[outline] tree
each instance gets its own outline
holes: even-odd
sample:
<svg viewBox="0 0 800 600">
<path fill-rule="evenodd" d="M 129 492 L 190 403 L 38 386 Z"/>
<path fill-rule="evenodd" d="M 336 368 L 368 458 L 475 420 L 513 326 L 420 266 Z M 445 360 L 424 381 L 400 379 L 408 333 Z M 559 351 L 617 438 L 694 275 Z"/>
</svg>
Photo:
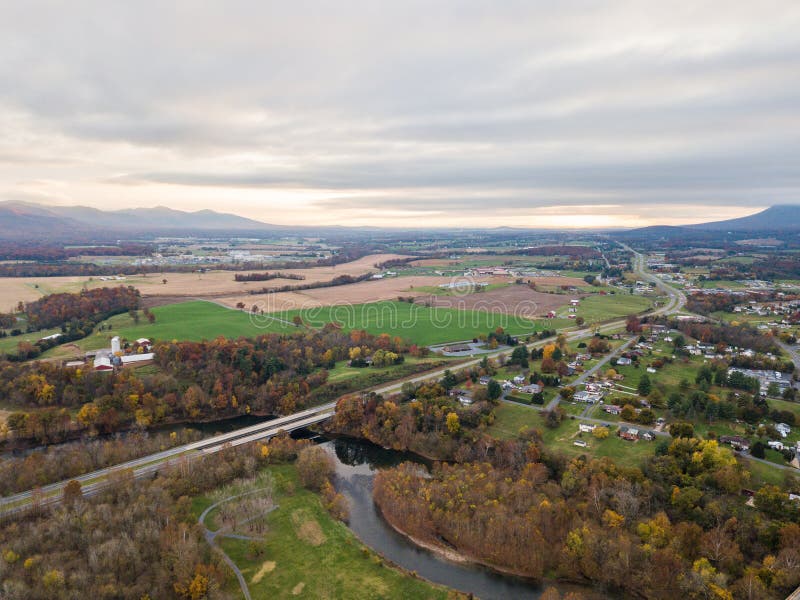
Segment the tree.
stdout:
<svg viewBox="0 0 800 600">
<path fill-rule="evenodd" d="M 440 382 L 441 386 L 446 390 L 449 390 L 453 388 L 457 385 L 457 379 L 455 375 L 448 369 L 444 371 L 442 380 Z"/>
<path fill-rule="evenodd" d="M 642 331 L 641 321 L 636 315 L 632 315 L 627 318 L 626 323 L 626 331 L 632 333 L 638 333 Z"/>
<path fill-rule="evenodd" d="M 594 428 L 592 433 L 595 438 L 600 440 L 608 438 L 609 434 L 609 428 L 602 426 L 598 426 Z"/>
<path fill-rule="evenodd" d="M 333 473 L 334 467 L 333 460 L 324 449 L 318 446 L 312 446 L 304 449 L 299 453 L 296 465 L 301 483 L 305 487 L 314 491 L 319 491 L 328 480 Z"/>
<path fill-rule="evenodd" d="M 765 456 L 767 446 L 761 440 L 757 440 L 750 448 L 750 453 L 753 457 L 763 459 Z"/>
<path fill-rule="evenodd" d="M 487 388 L 487 392 L 489 400 L 495 400 L 499 399 L 502 395 L 502 389 L 499 383 L 493 379 L 488 382 Z"/>
<path fill-rule="evenodd" d="M 652 390 L 652 385 L 649 377 L 645 372 L 642 376 L 637 387 L 637 391 L 641 396 L 645 396 L 649 395 Z"/>
<path fill-rule="evenodd" d="M 576 316 L 575 322 L 578 327 L 582 327 L 585 323 L 585 321 L 584 317 L 580 316 L 578 316 L 577 318 Z"/>
<path fill-rule="evenodd" d="M 70 506 L 83 497 L 83 495 L 80 482 L 76 480 L 71 480 L 64 486 L 63 493 L 63 498 L 64 504 Z"/>
<path fill-rule="evenodd" d="M 694 429 L 692 424 L 687 422 L 675 422 L 670 425 L 668 430 L 671 437 L 676 438 L 690 438 L 694 437 Z"/>
<path fill-rule="evenodd" d="M 459 433 L 460 429 L 460 423 L 458 415 L 454 412 L 449 412 L 446 418 L 446 424 L 448 431 L 451 435 L 455 435 Z"/>
</svg>

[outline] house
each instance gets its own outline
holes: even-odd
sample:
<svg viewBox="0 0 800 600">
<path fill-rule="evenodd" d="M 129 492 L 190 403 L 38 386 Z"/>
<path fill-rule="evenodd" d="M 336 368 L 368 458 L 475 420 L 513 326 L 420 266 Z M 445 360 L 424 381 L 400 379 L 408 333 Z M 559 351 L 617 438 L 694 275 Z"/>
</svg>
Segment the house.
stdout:
<svg viewBox="0 0 800 600">
<path fill-rule="evenodd" d="M 719 436 L 719 442 L 721 443 L 730 445 L 734 450 L 741 451 L 749 451 L 750 445 L 750 441 L 746 438 L 739 436 Z"/>
<path fill-rule="evenodd" d="M 603 410 L 608 413 L 614 415 L 620 415 L 622 411 L 622 407 L 621 407 L 617 405 L 605 405 L 604 407 L 603 405 Z"/>
<path fill-rule="evenodd" d="M 642 431 L 640 435 L 641 439 L 642 439 L 646 441 L 654 441 L 656 437 L 655 433 L 651 431 Z"/>
<path fill-rule="evenodd" d="M 556 312 L 552 310 L 547 313 L 547 318 L 556 318 Z"/>
<path fill-rule="evenodd" d="M 513 383 L 516 385 L 521 385 L 525 383 L 525 379 L 527 379 L 522 375 L 518 375 L 513 378 Z"/>
<path fill-rule="evenodd" d="M 791 432 L 791 428 L 788 424 L 784 423 L 778 423 L 775 427 L 776 430 L 781 436 L 783 438 L 787 437 Z"/>
<path fill-rule="evenodd" d="M 591 433 L 595 430 L 596 426 L 595 424 L 580 423 L 579 426 L 579 431 L 583 433 Z"/>
<path fill-rule="evenodd" d="M 615 363 L 619 366 L 627 366 L 632 364 L 632 359 L 627 357 L 621 357 L 617 359 L 617 363 Z"/>
<path fill-rule="evenodd" d="M 570 301 L 570 305 L 574 307 L 576 307 L 580 304 L 580 300 L 578 299 L 571 299 Z"/>
<path fill-rule="evenodd" d="M 768 447 L 778 451 L 782 451 L 784 448 L 784 444 L 780 441 L 773 440 L 769 440 L 767 443 Z"/>
<path fill-rule="evenodd" d="M 536 394 L 542 392 L 542 387 L 537 384 L 531 384 L 520 387 L 519 390 L 524 393 Z"/>
<path fill-rule="evenodd" d="M 653 374 L 657 372 L 657 371 L 655 368 L 651 367 L 647 367 L 646 371 L 649 373 Z"/>
<path fill-rule="evenodd" d="M 589 446 L 588 445 L 584 440 L 576 440 L 572 443 L 576 446 L 585 448 Z"/>
<path fill-rule="evenodd" d="M 479 381 L 480 385 L 488 385 L 491 380 L 491 377 L 487 376 L 480 376 Z"/>
<path fill-rule="evenodd" d="M 577 391 L 573 396 L 573 400 L 577 402 L 582 402 L 586 403 L 593 404 L 597 402 L 602 399 L 602 394 L 597 392 L 585 391 Z"/>
<path fill-rule="evenodd" d="M 635 428 L 631 428 L 626 426 L 619 427 L 618 435 L 623 439 L 630 441 L 637 441 L 639 438 L 639 430 Z"/>
</svg>

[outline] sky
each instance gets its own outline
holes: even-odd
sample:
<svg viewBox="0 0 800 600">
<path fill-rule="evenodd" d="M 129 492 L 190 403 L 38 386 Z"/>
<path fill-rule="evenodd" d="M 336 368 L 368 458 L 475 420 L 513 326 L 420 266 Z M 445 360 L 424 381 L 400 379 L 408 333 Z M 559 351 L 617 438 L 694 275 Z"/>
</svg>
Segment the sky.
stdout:
<svg viewBox="0 0 800 600">
<path fill-rule="evenodd" d="M 213 209 L 280 224 L 463 227 L 600 227 L 690 223 L 741 216 L 775 204 L 800 204 L 800 4 L 797 0 L 648 2 L 537 1 L 189 2 L 32 2 L 5 2 L 0 27 L 0 200 L 91 206 L 107 209 L 164 205 L 183 210 Z"/>
</svg>

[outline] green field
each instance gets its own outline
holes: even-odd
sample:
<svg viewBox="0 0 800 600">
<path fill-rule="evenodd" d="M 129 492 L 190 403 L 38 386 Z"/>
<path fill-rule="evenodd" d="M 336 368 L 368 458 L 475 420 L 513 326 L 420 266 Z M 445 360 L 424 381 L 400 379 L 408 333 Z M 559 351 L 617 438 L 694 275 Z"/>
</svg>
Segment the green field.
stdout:
<svg viewBox="0 0 800 600">
<path fill-rule="evenodd" d="M 486 432 L 499 439 L 508 439 L 516 437 L 522 428 L 537 427 L 542 433 L 545 446 L 558 451 L 568 456 L 577 456 L 583 454 L 599 457 L 608 456 L 619 464 L 626 466 L 640 466 L 644 459 L 654 454 L 657 442 L 638 441 L 630 442 L 616 436 L 616 426 L 612 424 L 610 436 L 604 440 L 598 440 L 589 433 L 578 434 L 579 421 L 567 417 L 557 429 L 550 429 L 545 426 L 541 411 L 503 401 L 495 410 L 495 421 Z M 586 448 L 575 446 L 574 441 L 580 439 L 588 443 Z"/>
<path fill-rule="evenodd" d="M 582 317 L 589 323 L 626 316 L 642 312 L 652 307 L 652 299 L 637 295 L 617 293 L 605 295 L 592 295 L 581 299 L 576 315 Z M 566 316 L 568 313 L 566 308 L 559 310 L 559 316 Z"/>
<path fill-rule="evenodd" d="M 402 337 L 420 345 L 428 345 L 468 339 L 490 332 L 501 326 L 511 334 L 523 334 L 543 329 L 545 321 L 532 321 L 501 314 L 478 311 L 464 311 L 448 308 L 430 308 L 419 305 L 399 302 L 381 302 L 366 304 L 316 308 L 265 315 L 251 315 L 247 312 L 229 309 L 211 302 L 201 301 L 190 301 L 153 308 L 156 321 L 152 324 L 141 314 L 138 325 L 128 314 L 114 316 L 101 324 L 91 336 L 73 343 L 83 351 L 106 347 L 111 337 L 118 335 L 130 341 L 143 337 L 153 340 L 183 340 L 198 341 L 219 337 L 251 337 L 266 333 L 290 333 L 302 330 L 285 322 L 299 315 L 307 327 L 320 327 L 329 322 L 338 323 L 344 330 L 365 329 L 373 334 L 387 333 Z M 57 346 L 45 353 L 44 357 L 57 357 L 70 353 Z M 45 332 L 21 337 L 37 340 Z M 13 348 L 18 340 L 4 340 Z"/>
<path fill-rule="evenodd" d="M 410 340 L 420 345 L 429 345 L 469 339 L 492 331 L 499 327 L 514 335 L 528 333 L 545 328 L 545 321 L 534 321 L 503 314 L 438 307 L 429 307 L 403 302 L 385 301 L 366 304 L 332 306 L 290 311 L 275 315 L 289 321 L 298 315 L 307 326 L 320 327 L 329 322 L 338 323 L 344 330 L 363 329 L 373 334 L 387 333 Z"/>
<path fill-rule="evenodd" d="M 20 341 L 25 341 L 34 343 L 42 338 L 52 334 L 61 332 L 61 328 L 60 327 L 29 333 L 23 333 L 17 336 L 11 336 L 3 338 L 0 338 L 0 352 L 15 352 Z"/>
<path fill-rule="evenodd" d="M 116 335 L 128 340 L 133 340 L 144 337 L 153 340 L 180 340 L 199 341 L 223 336 L 234 338 L 242 336 L 250 337 L 271 332 L 295 332 L 298 328 L 266 317 L 251 317 L 248 313 L 223 307 L 214 303 L 202 301 L 190 301 L 153 308 L 152 312 L 157 319 L 151 325 L 142 314 L 138 324 L 127 314 L 117 315 L 103 322 L 104 330 L 97 328 L 94 333 L 85 339 L 74 342 L 80 349 L 89 350 L 106 347 L 109 343 L 110 338 Z M 59 346 L 47 352 L 45 356 L 59 356 Z"/>
<path fill-rule="evenodd" d="M 370 599 L 375 598 L 447 599 L 447 590 L 411 576 L 389 566 L 376 554 L 364 546 L 344 524 L 333 519 L 322 506 L 319 496 L 301 488 L 294 465 L 282 465 L 268 468 L 274 481 L 274 500 L 278 507 L 266 517 L 267 528 L 262 541 L 256 544 L 264 550 L 261 556 L 253 555 L 250 541 L 227 538 L 219 539 L 220 545 L 242 571 L 253 598 L 285 598 L 289 597 Z M 197 514 L 213 501 L 207 497 L 195 498 L 193 505 Z M 241 594 L 237 582 L 232 577 L 227 590 L 238 598 Z M 207 525 L 212 528 L 215 524 L 212 513 Z"/>
</svg>

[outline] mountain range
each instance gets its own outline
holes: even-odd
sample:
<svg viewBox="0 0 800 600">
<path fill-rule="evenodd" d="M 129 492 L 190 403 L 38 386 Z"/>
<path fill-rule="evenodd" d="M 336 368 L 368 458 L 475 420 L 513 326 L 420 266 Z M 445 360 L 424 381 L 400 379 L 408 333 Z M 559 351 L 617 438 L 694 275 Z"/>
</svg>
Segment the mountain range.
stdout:
<svg viewBox="0 0 800 600">
<path fill-rule="evenodd" d="M 282 227 L 226 213 L 204 210 L 189 212 L 162 207 L 125 209 L 106 211 L 84 206 L 49 206 L 18 202 L 0 202 L 0 238 L 41 237 L 63 237 L 93 235 L 105 237 L 128 233 L 165 233 L 202 231 L 207 232 L 218 231 L 222 232 L 278 230 Z"/>
<path fill-rule="evenodd" d="M 183 235 L 193 233 L 227 233 L 232 234 L 299 231 L 310 231 L 308 227 L 275 225 L 231 214 L 205 210 L 190 212 L 163 207 L 123 209 L 106 211 L 84 206 L 49 206 L 20 202 L 0 202 L 0 239 L 69 239 L 74 238 L 111 239 L 134 234 L 141 236 L 170 235 Z M 800 229 L 800 205 L 777 205 L 748 216 L 734 219 L 683 226 L 654 226 L 631 230 L 620 234 L 666 237 L 707 232 L 786 232 Z M 356 231 L 352 228 L 325 227 L 317 230 L 329 232 Z"/>
</svg>

